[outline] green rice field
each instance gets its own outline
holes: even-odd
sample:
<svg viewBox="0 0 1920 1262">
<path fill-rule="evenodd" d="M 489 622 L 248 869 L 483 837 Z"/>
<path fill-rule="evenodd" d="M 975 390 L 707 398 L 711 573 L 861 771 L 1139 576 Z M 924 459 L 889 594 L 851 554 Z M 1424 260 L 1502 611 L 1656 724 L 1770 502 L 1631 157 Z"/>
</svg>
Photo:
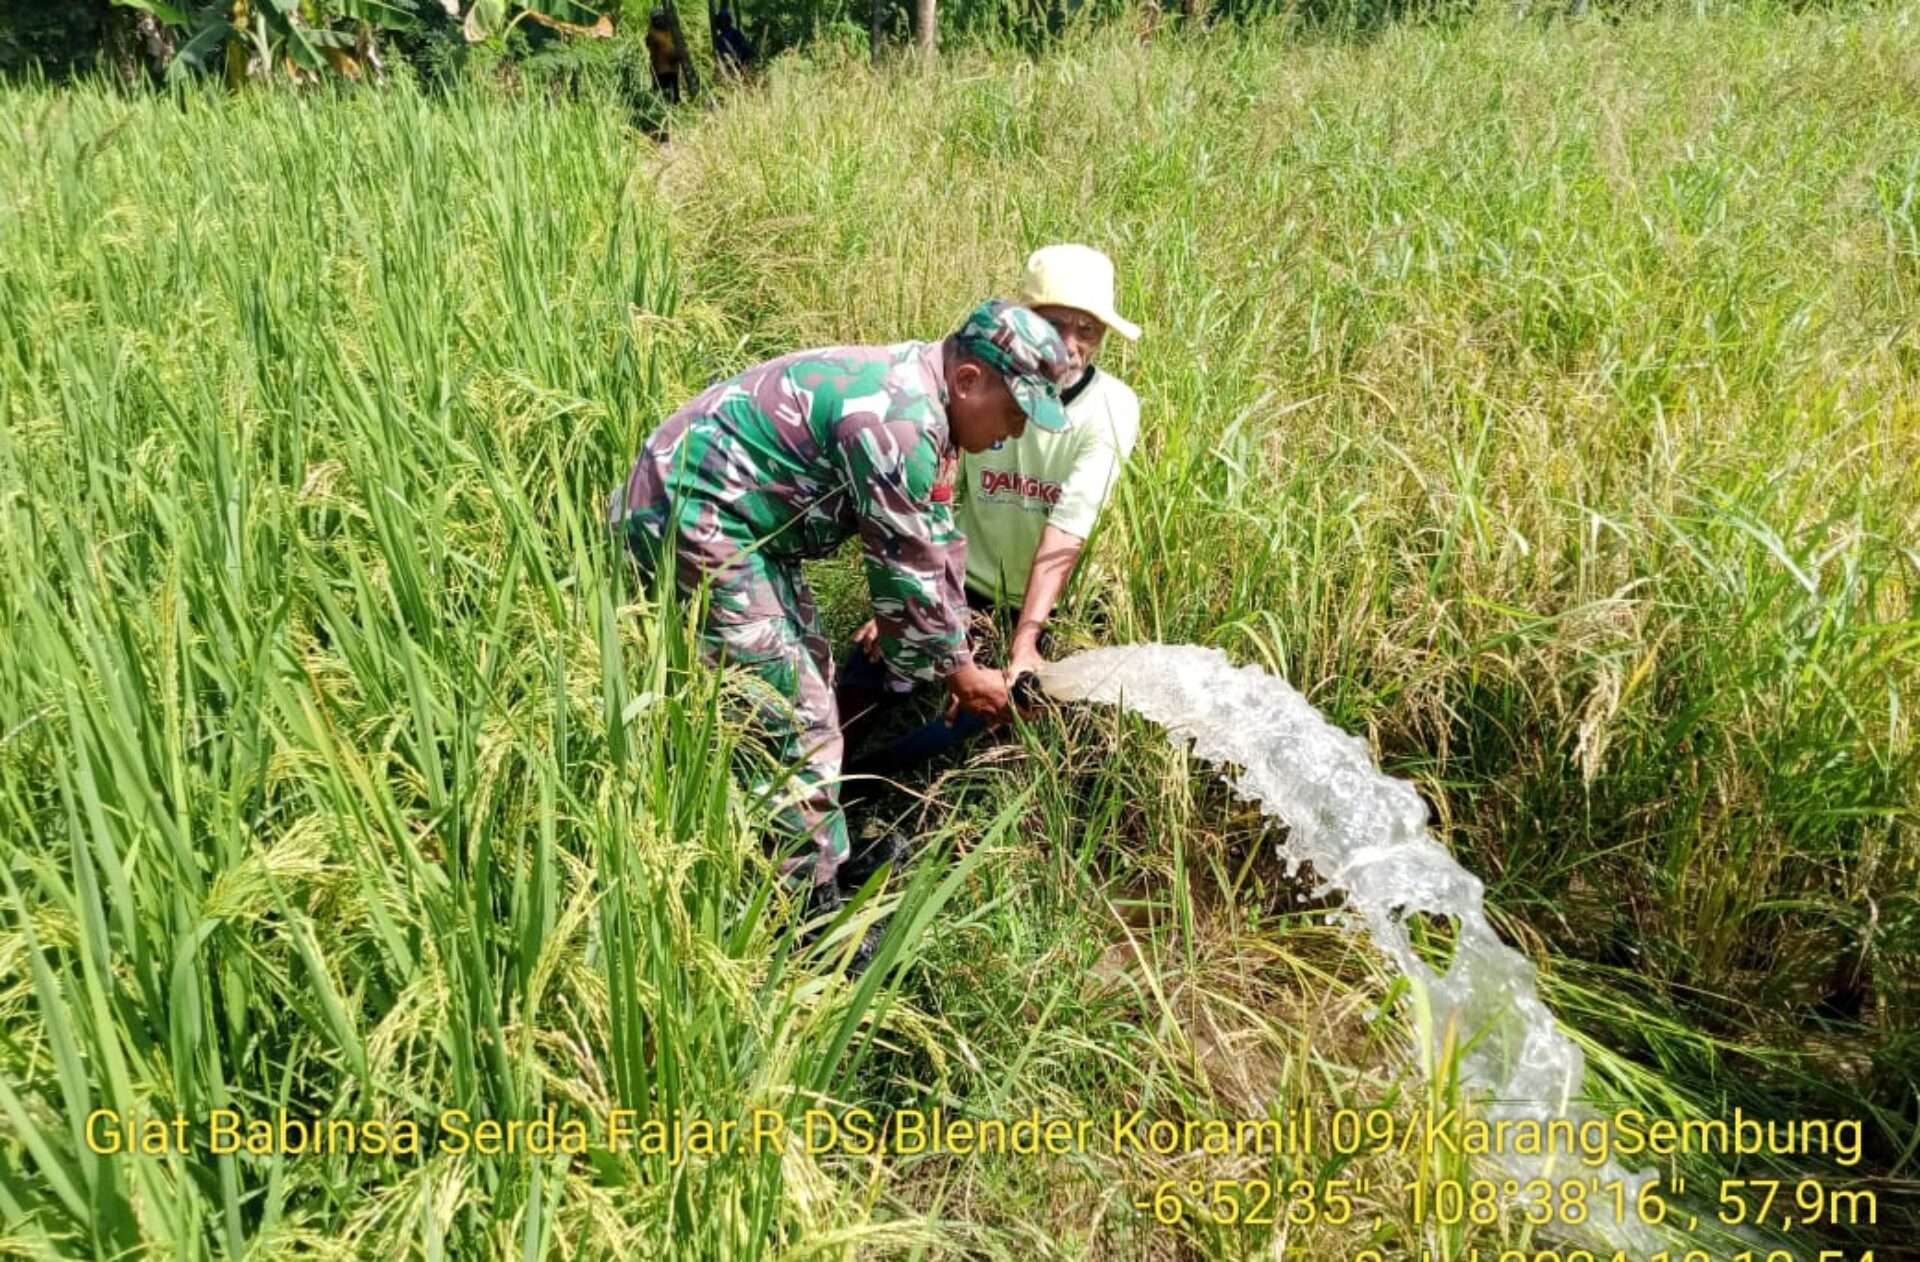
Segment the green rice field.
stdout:
<svg viewBox="0 0 1920 1262">
<path fill-rule="evenodd" d="M 955 46 L 933 70 L 819 46 L 650 137 L 612 92 L 409 87 L 123 93 L 101 83 L 0 86 L 0 1255 L 34 1258 L 1369 1259 L 1570 1261 L 1567 1223 L 1422 1211 L 1412 1189 L 1486 1177 L 1471 1154 L 1365 1146 L 1304 1161 L 1100 1143 L 1030 1154 L 609 1143 L 614 1112 L 807 1128 L 809 1117 L 1145 1120 L 1393 1118 L 1477 1107 L 1413 1042 L 1414 996 L 1362 934 L 1278 862 L 1271 828 L 1153 726 L 1093 707 L 1045 713 L 885 799 L 926 853 L 809 946 L 764 848 L 766 753 L 735 705 L 735 683 L 696 662 L 687 618 L 637 593 L 601 518 L 650 428 L 713 378 L 797 346 L 940 336 L 1045 241 L 1083 240 L 1111 253 L 1142 338 L 1101 357 L 1142 399 L 1142 440 L 1061 613 L 1061 649 L 1151 640 L 1203 643 L 1284 676 L 1428 799 L 1437 837 L 1485 882 L 1496 925 L 1539 966 L 1543 994 L 1587 1054 L 1595 1107 L 1666 1118 L 1857 1119 L 1858 1153 L 1679 1156 L 1670 1260 L 1895 1259 L 1920 1236 L 1920 19 L 1911 5 L 1516 21 L 1501 11 L 1335 39 L 1273 21 L 1141 41 L 1130 28 L 1079 33 L 1037 56 Z M 1794 1227 L 1715 1231 L 1725 1179 L 1825 1187 Z M 489 1152 L 482 1119 L 579 1123 L 588 1141 Z M 851 555 L 813 575 L 838 636 L 868 616 Z M 1202 1188 L 1281 1184 L 1265 1221 L 1222 1221 Z M 880 961 L 852 981 L 835 964 L 886 913 Z M 269 1131 L 213 1151 L 216 1113 Z"/>
</svg>

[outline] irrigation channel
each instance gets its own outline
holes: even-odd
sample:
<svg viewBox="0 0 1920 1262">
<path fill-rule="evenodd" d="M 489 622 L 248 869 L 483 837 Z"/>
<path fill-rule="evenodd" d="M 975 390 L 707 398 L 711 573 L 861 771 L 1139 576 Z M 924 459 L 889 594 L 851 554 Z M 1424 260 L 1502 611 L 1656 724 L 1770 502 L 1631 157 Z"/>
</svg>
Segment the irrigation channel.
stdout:
<svg viewBox="0 0 1920 1262">
<path fill-rule="evenodd" d="M 1040 685 L 1053 700 L 1113 703 L 1163 726 L 1174 741 L 1188 740 L 1195 755 L 1220 766 L 1232 790 L 1287 826 L 1280 853 L 1295 876 L 1309 863 L 1322 894 L 1337 891 L 1412 985 L 1417 1036 L 1428 1044 L 1422 1065 L 1440 1065 L 1449 1045 L 1456 1051 L 1460 1086 L 1488 1121 L 1569 1119 L 1576 1124 L 1597 1115 L 1579 1100 L 1585 1060 L 1538 995 L 1532 963 L 1500 939 L 1485 917 L 1483 884 L 1430 835 L 1427 808 L 1411 785 L 1382 773 L 1362 740 L 1333 726 L 1290 684 L 1255 667 L 1235 667 L 1221 651 L 1193 645 L 1140 644 L 1091 650 L 1050 664 L 1040 672 Z M 1422 912 L 1450 919 L 1456 927 L 1456 946 L 1445 974 L 1434 972 L 1415 950 L 1405 917 Z M 1631 1195 L 1624 1221 L 1598 1207 L 1590 1225 L 1606 1248 L 1657 1248 L 1659 1239 L 1633 1214 Z M 1500 1152 L 1495 1159 L 1521 1184 L 1565 1169 L 1567 1157 Z M 1629 1173 L 1612 1160 L 1589 1173 L 1638 1189 L 1658 1172 Z"/>
</svg>

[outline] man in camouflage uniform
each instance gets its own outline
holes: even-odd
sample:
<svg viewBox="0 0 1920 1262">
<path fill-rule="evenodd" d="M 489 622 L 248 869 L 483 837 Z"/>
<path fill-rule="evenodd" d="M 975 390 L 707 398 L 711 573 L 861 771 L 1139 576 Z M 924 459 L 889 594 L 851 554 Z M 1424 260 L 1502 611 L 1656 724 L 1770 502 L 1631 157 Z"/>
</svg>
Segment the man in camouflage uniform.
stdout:
<svg viewBox="0 0 1920 1262">
<path fill-rule="evenodd" d="M 798 765 L 798 800 L 781 812 L 781 823 L 811 840 L 813 853 L 788 864 L 789 873 L 808 867 L 818 892 L 830 893 L 849 844 L 837 793 L 843 744 L 832 682 L 833 662 L 800 562 L 831 554 L 849 535 L 860 534 L 882 660 L 903 689 L 913 681 L 944 680 L 958 707 L 997 720 L 1009 712 L 1005 675 L 974 663 L 968 643 L 964 542 L 952 523 L 951 480 L 959 449 L 977 452 L 1023 432 L 1028 421 L 1048 431 L 1066 427 L 1059 389 L 1073 362 L 1053 327 L 1026 308 L 992 300 L 977 307 L 958 331 L 939 342 L 829 348 L 789 353 L 710 387 L 655 429 L 610 508 L 610 520 L 649 579 L 671 549 L 678 588 L 688 594 L 706 580 L 710 594 L 701 647 L 710 660 L 739 664 L 780 692 L 794 712 L 769 718 L 782 761 Z"/>
</svg>

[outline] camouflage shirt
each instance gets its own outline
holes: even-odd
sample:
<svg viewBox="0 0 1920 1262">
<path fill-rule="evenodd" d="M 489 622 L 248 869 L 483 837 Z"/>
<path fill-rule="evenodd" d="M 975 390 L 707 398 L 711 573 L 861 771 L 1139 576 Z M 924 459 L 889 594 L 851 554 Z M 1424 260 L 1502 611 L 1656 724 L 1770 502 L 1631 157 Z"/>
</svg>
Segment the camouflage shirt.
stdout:
<svg viewBox="0 0 1920 1262">
<path fill-rule="evenodd" d="M 632 543 L 659 545 L 670 521 L 677 525 L 679 553 L 711 575 L 741 563 L 744 548 L 766 561 L 787 563 L 830 554 L 851 534 L 859 533 L 883 659 L 898 676 L 918 680 L 940 679 L 967 662 L 964 540 L 955 527 L 950 502 L 952 469 L 941 343 L 906 342 L 887 346 L 853 346 L 807 350 L 774 359 L 708 388 L 653 431 L 610 509 L 610 517 Z"/>
</svg>

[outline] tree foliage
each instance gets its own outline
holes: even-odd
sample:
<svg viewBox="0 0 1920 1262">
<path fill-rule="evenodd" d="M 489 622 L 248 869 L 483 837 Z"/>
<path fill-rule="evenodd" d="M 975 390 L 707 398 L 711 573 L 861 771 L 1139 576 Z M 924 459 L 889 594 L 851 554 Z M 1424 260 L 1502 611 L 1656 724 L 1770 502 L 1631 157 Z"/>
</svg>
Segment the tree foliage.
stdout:
<svg viewBox="0 0 1920 1262">
<path fill-rule="evenodd" d="M 450 43 L 499 44 L 520 28 L 541 36 L 611 37 L 619 16 L 620 0 L 531 0 L 526 4 L 501 0 L 79 0 L 55 7 L 9 0 L 0 9 L 0 70 L 17 71 L 35 63 L 56 77 L 87 68 L 104 57 L 125 71 L 137 65 L 158 74 L 218 73 L 233 81 L 285 78 L 300 81 L 337 73 L 356 78 L 381 73 L 391 52 L 432 61 L 434 51 Z"/>
</svg>

